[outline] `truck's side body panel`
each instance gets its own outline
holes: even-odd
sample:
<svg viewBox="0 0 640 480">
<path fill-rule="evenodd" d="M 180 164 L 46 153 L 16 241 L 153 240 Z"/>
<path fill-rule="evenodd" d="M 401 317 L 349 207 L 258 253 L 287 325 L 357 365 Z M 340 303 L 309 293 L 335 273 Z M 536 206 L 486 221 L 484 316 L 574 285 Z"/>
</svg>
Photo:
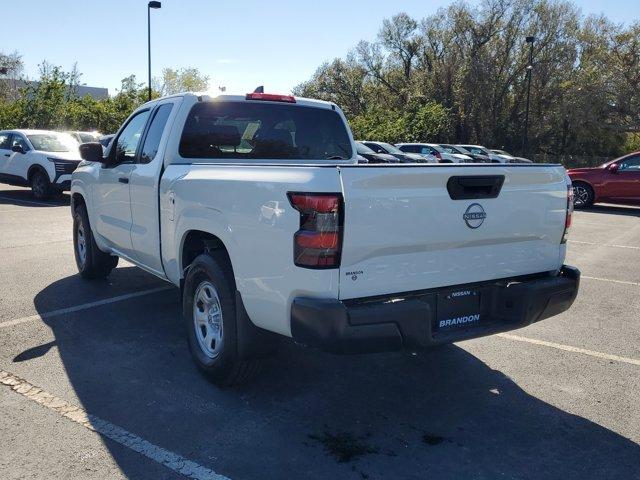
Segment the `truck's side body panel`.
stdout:
<svg viewBox="0 0 640 480">
<path fill-rule="evenodd" d="M 562 167 L 538 166 L 509 167 L 495 166 L 454 166 L 440 165 L 431 167 L 341 168 L 345 200 L 345 225 L 341 272 L 340 298 L 345 299 L 424 289 L 496 279 L 560 269 L 564 259 L 564 246 L 560 245 L 564 229 L 567 201 L 567 181 Z M 447 190 L 447 180 L 455 176 L 504 176 L 504 183 L 497 198 L 452 200 Z M 477 228 L 470 228 L 462 217 L 472 204 L 479 204 L 487 216 Z"/>
<path fill-rule="evenodd" d="M 300 217 L 287 200 L 287 191 L 318 192 L 341 192 L 341 187 L 337 168 L 293 166 L 243 166 L 202 164 L 197 165 L 171 165 L 165 170 L 160 187 L 162 247 L 164 268 L 169 279 L 177 284 L 182 274 L 181 252 L 185 236 L 191 231 L 203 231 L 216 236 L 223 242 L 229 253 L 238 289 L 250 318 L 256 325 L 290 337 L 290 308 L 292 299 L 298 296 L 309 296 L 323 298 L 338 298 L 338 269 L 313 270 L 296 267 L 293 261 L 293 235 L 299 228 Z"/>
</svg>

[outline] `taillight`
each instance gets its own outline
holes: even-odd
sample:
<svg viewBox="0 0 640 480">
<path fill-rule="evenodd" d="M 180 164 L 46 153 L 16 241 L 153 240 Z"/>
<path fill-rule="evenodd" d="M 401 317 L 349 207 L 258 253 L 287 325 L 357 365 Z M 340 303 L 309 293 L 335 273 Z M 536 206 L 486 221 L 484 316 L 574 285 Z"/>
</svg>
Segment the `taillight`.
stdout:
<svg viewBox="0 0 640 480">
<path fill-rule="evenodd" d="M 290 203 L 300 214 L 300 228 L 294 235 L 294 262 L 296 266 L 308 268 L 338 268 L 340 263 L 342 240 L 343 206 L 342 194 L 336 193 L 297 193 L 289 192 L 288 196 Z"/>
<path fill-rule="evenodd" d="M 567 186 L 567 198 L 566 213 L 565 226 L 563 235 L 561 243 L 563 244 L 566 243 L 572 222 L 572 216 L 574 208 L 574 194 L 572 185 Z"/>
<path fill-rule="evenodd" d="M 252 93 L 247 93 L 245 99 L 248 100 L 256 100 L 271 101 L 291 103 L 296 103 L 295 97 L 288 95 L 275 94 L 254 92 Z"/>
</svg>

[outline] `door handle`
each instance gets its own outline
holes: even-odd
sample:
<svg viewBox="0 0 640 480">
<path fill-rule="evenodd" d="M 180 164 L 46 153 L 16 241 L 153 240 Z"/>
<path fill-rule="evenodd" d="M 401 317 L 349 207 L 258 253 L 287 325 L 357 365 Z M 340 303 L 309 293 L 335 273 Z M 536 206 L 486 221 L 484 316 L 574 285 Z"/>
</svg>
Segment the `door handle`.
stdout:
<svg viewBox="0 0 640 480">
<path fill-rule="evenodd" d="M 118 178 L 118 180 L 120 183 L 127 184 L 129 183 L 129 179 L 125 177 L 122 177 Z"/>
</svg>

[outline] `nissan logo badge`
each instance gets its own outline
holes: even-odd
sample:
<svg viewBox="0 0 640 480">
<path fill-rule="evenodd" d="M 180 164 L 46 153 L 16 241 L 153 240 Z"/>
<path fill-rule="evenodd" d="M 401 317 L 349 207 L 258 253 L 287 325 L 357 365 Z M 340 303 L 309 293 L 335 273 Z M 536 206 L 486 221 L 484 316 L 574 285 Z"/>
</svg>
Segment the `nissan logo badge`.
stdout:
<svg viewBox="0 0 640 480">
<path fill-rule="evenodd" d="M 485 219 L 487 215 L 485 211 L 481 205 L 477 203 L 473 203 L 468 207 L 463 215 L 463 218 L 467 226 L 472 229 L 475 229 L 481 226 Z"/>
</svg>

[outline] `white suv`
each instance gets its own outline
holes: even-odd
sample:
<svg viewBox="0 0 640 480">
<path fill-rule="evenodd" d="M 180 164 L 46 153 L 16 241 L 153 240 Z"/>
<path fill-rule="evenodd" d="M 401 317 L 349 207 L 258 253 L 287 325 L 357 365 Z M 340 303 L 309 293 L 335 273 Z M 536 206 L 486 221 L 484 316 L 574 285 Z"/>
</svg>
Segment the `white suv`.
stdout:
<svg viewBox="0 0 640 480">
<path fill-rule="evenodd" d="M 54 194 L 70 189 L 71 175 L 80 162 L 79 143 L 68 134 L 59 132 L 42 130 L 6 130 L 0 132 L 0 182 L 20 186 L 30 186 L 36 199 L 43 200 Z"/>
</svg>

